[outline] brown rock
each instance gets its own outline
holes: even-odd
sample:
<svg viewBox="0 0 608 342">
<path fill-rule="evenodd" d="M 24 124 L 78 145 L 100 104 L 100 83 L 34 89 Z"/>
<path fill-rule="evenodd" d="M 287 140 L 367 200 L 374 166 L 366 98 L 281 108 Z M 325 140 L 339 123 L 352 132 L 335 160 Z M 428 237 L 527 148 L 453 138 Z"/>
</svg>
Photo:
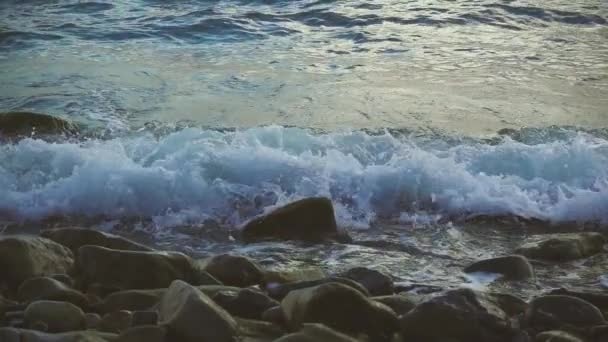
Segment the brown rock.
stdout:
<svg viewBox="0 0 608 342">
<path fill-rule="evenodd" d="M 69 331 L 80 330 L 84 328 L 86 323 L 85 322 L 84 312 L 78 307 L 70 303 L 53 301 L 37 301 L 28 305 L 24 313 L 25 322 L 27 326 L 32 327 L 42 321 L 48 328 L 48 332 L 65 332 Z"/>
<path fill-rule="evenodd" d="M 30 302 L 40 300 L 65 301 L 73 304 L 82 308 L 88 308 L 88 301 L 85 295 L 59 281 L 49 277 L 35 277 L 27 280 L 22 283 L 18 290 L 18 297 L 21 302 Z"/>
<path fill-rule="evenodd" d="M 257 263 L 246 257 L 225 254 L 215 256 L 209 259 L 205 268 L 206 271 L 225 285 L 240 287 L 246 287 L 259 284 L 263 279 L 263 272 Z"/>
</svg>

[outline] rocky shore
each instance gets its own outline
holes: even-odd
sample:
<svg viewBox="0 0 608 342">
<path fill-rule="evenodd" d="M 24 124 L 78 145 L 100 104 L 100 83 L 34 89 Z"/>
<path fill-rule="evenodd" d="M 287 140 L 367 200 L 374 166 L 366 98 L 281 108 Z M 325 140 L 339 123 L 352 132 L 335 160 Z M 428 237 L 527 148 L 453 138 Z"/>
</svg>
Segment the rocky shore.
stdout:
<svg viewBox="0 0 608 342">
<path fill-rule="evenodd" d="M 512 294 L 466 288 L 438 289 L 425 291 L 399 286 L 392 275 L 365 267 L 354 267 L 334 275 L 314 267 L 277 271 L 266 269 L 258 260 L 235 254 L 220 254 L 202 260 L 179 252 L 160 251 L 122 237 L 90 229 L 67 227 L 43 230 L 37 235 L 0 235 L 0 342 L 24 341 L 211 342 L 237 341 L 260 342 L 422 341 L 451 342 L 486 341 L 490 342 L 563 341 L 608 342 L 608 293 L 602 290 L 582 292 L 563 288 L 551 290 L 526 300 Z M 579 232 L 540 235 L 513 249 L 512 254 L 477 261 L 463 268 L 465 274 L 490 274 L 504 282 L 529 282 L 535 280 L 534 261 L 558 265 L 565 261 L 580 260 L 606 252 L 604 236 L 600 233 Z M 308 198 L 290 204 L 249 222 L 241 231 L 241 243 L 275 240 L 300 240 L 315 243 L 331 240 L 349 244 L 353 240 L 336 225 L 332 203 L 326 198 Z"/>
</svg>

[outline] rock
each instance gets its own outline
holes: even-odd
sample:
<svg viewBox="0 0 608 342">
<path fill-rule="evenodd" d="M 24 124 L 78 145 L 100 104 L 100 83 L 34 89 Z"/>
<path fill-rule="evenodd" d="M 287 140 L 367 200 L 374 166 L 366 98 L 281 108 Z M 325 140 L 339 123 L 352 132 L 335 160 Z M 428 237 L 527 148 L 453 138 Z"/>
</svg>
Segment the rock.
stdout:
<svg viewBox="0 0 608 342">
<path fill-rule="evenodd" d="M 73 287 L 74 285 L 74 281 L 69 275 L 65 274 L 51 274 L 53 275 L 49 275 L 49 277 L 58 281 L 70 287 Z"/>
<path fill-rule="evenodd" d="M 400 318 L 401 332 L 405 341 L 439 341 L 462 342 L 474 341 L 495 342 L 511 342 L 513 337 L 518 333 L 510 327 L 508 315 L 495 303 L 494 299 L 482 293 L 476 292 L 470 289 L 460 289 L 450 291 L 422 303 Z"/>
<path fill-rule="evenodd" d="M 131 324 L 132 326 L 155 325 L 158 323 L 158 311 L 148 310 L 146 311 L 134 311 L 132 315 L 132 320 Z"/>
<path fill-rule="evenodd" d="M 171 285 L 161 300 L 159 307 L 159 316 L 161 323 L 169 328 L 169 334 L 173 340 L 188 342 L 232 342 L 236 340 L 237 336 L 237 323 L 227 312 L 216 304 L 206 295 L 196 288 L 180 280 L 176 280 Z"/>
<path fill-rule="evenodd" d="M 77 260 L 77 268 L 86 283 L 98 283 L 108 288 L 123 289 L 151 289 L 168 287 L 174 280 L 183 280 L 194 285 L 219 284 L 217 280 L 201 269 L 188 257 L 182 253 L 170 252 L 125 251 L 109 249 L 104 247 L 87 245 L 79 248 Z"/>
<path fill-rule="evenodd" d="M 604 237 L 598 233 L 564 233 L 562 234 L 554 234 L 537 237 L 519 247 L 516 252 L 533 259 L 553 261 L 566 261 L 584 258 L 602 252 L 605 241 Z"/>
<path fill-rule="evenodd" d="M 334 282 L 292 291 L 282 300 L 281 305 L 290 329 L 298 329 L 305 323 L 322 323 L 333 329 L 352 335 L 365 334 L 373 341 L 390 341 L 398 326 L 396 314 L 388 307 L 380 303 L 370 300 L 360 292 L 348 286 Z"/>
<path fill-rule="evenodd" d="M 236 256 L 225 254 L 215 256 L 208 260 L 205 270 L 206 271 L 225 285 L 240 287 L 246 287 L 259 284 L 263 279 L 263 272 L 257 264 L 248 258 L 241 256 Z"/>
<path fill-rule="evenodd" d="M 524 320 L 525 326 L 538 332 L 557 329 L 563 329 L 567 327 L 582 328 L 605 324 L 607 324 L 600 310 L 589 302 L 575 297 L 560 295 L 547 295 L 534 298 L 531 302 L 524 316 Z"/>
<path fill-rule="evenodd" d="M 296 282 L 317 280 L 322 279 L 328 277 L 325 273 L 321 268 L 315 267 L 306 267 L 300 268 L 295 269 L 271 270 L 264 271 L 264 278 L 262 284 L 265 286 L 269 284 L 282 284 Z"/>
<path fill-rule="evenodd" d="M 29 137 L 33 134 L 42 135 L 73 135 L 78 133 L 78 127 L 74 124 L 61 118 L 49 115 L 29 112 L 6 112 L 0 114 L 0 136 L 11 138 L 24 137 Z"/>
<path fill-rule="evenodd" d="M 144 325 L 131 328 L 122 333 L 115 342 L 170 342 L 166 339 L 167 335 L 167 330 L 165 327 L 153 325 Z"/>
<path fill-rule="evenodd" d="M 386 296 L 382 296 L 372 297 L 371 299 L 375 301 L 379 302 L 391 308 L 397 315 L 401 315 L 406 313 L 413 309 L 416 305 L 412 300 L 403 295 L 390 295 Z"/>
<path fill-rule="evenodd" d="M 138 310 L 147 310 L 159 303 L 166 290 L 164 289 L 150 289 L 148 290 L 126 290 L 113 293 L 107 296 L 98 306 L 98 310 L 101 312 L 106 313 L 123 310 L 135 311 Z"/>
<path fill-rule="evenodd" d="M 322 324 L 310 324 L 305 324 L 299 332 L 287 335 L 275 341 L 276 342 L 356 342 L 358 341 L 347 335 L 335 331 Z"/>
<path fill-rule="evenodd" d="M 274 284 L 274 286 L 267 287 L 266 290 L 270 297 L 280 300 L 284 298 L 291 291 L 305 288 L 317 286 L 323 284 L 332 282 L 336 282 L 350 287 L 360 292 L 365 296 L 369 296 L 367 289 L 357 282 L 350 279 L 339 277 L 331 277 L 312 281 L 305 281 L 293 283 L 283 284 Z"/>
<path fill-rule="evenodd" d="M 103 316 L 101 321 L 99 323 L 97 330 L 104 332 L 114 333 L 118 334 L 128 329 L 131 325 L 133 317 L 132 316 L 132 312 L 127 310 L 122 310 L 109 313 Z"/>
<path fill-rule="evenodd" d="M 65 301 L 73 304 L 84 309 L 88 307 L 88 301 L 85 295 L 69 287 L 65 284 L 59 281 L 49 277 L 37 277 L 35 278 L 31 278 L 23 282 L 19 288 L 17 298 L 22 302 L 30 302 L 40 300 Z"/>
<path fill-rule="evenodd" d="M 608 325 L 599 325 L 601 326 L 596 326 L 591 328 L 590 330 L 591 340 L 595 342 L 601 342 L 608 341 Z"/>
<path fill-rule="evenodd" d="M 265 321 L 267 321 L 283 327 L 287 325 L 286 319 L 285 315 L 281 306 L 277 306 L 270 308 L 263 312 L 262 315 L 261 319 Z"/>
<path fill-rule="evenodd" d="M 32 236 L 18 235 L 0 236 L 0 288 L 7 288 L 12 291 L 16 291 L 19 285 L 24 281 L 30 278 L 38 276 L 43 276 L 58 273 L 67 273 L 72 268 L 74 261 L 72 252 L 63 246 L 47 239 Z"/>
<path fill-rule="evenodd" d="M 338 231 L 333 208 L 331 201 L 327 198 L 308 198 L 296 201 L 286 205 L 271 212 L 253 219 L 246 224 L 243 229 L 241 235 L 242 239 L 246 242 L 252 242 L 262 240 L 274 239 L 283 240 L 300 240 L 312 242 L 317 242 L 326 239 L 340 239 L 344 237 Z"/>
<path fill-rule="evenodd" d="M 97 329 L 98 326 L 102 319 L 100 315 L 96 313 L 86 313 L 85 316 L 85 325 L 86 329 Z"/>
<path fill-rule="evenodd" d="M 0 341 L 5 342 L 112 342 L 118 337 L 114 334 L 102 333 L 90 330 L 91 331 L 77 331 L 53 334 L 30 330 L 13 328 L 0 328 Z"/>
<path fill-rule="evenodd" d="M 534 277 L 534 272 L 532 266 L 524 256 L 518 255 L 510 255 L 508 256 L 504 256 L 478 261 L 468 266 L 464 270 L 465 273 L 474 273 L 479 272 L 501 274 L 503 279 L 508 280 L 523 280 Z"/>
<path fill-rule="evenodd" d="M 79 248 L 86 245 L 93 245 L 118 250 L 145 251 L 153 251 L 153 249 L 138 243 L 129 240 L 122 237 L 102 232 L 94 229 L 72 228 L 58 228 L 58 229 L 43 230 L 40 235 L 69 248 L 76 254 Z"/>
<path fill-rule="evenodd" d="M 356 281 L 366 288 L 371 296 L 375 296 L 392 295 L 394 292 L 394 286 L 391 277 L 381 272 L 363 267 L 357 267 L 350 269 L 339 276 Z"/>
<path fill-rule="evenodd" d="M 562 289 L 556 289 L 549 292 L 550 295 L 564 295 L 579 298 L 588 302 L 595 306 L 602 311 L 606 319 L 608 312 L 608 293 L 604 292 L 583 292 L 571 291 L 566 289 L 560 288 Z"/>
<path fill-rule="evenodd" d="M 553 330 L 551 331 L 547 331 L 537 334 L 534 340 L 536 342 L 584 342 L 584 340 L 574 335 L 564 331 Z"/>
<path fill-rule="evenodd" d="M 259 320 L 262 318 L 263 312 L 270 308 L 280 305 L 280 303 L 273 299 L 258 291 L 247 289 L 243 289 L 239 291 L 220 291 L 211 296 L 212 300 L 231 314 L 238 317 Z"/>
<path fill-rule="evenodd" d="M 26 325 L 31 327 L 36 323 L 40 321 L 46 324 L 49 332 L 63 332 L 83 329 L 86 325 L 84 312 L 78 307 L 70 303 L 54 301 L 45 301 L 37 301 L 28 305 L 24 313 L 24 317 Z"/>
<path fill-rule="evenodd" d="M 253 341 L 260 342 L 265 341 L 272 342 L 286 333 L 280 326 L 269 322 L 254 320 L 240 318 L 236 318 L 238 329 L 238 334 L 242 341 L 245 342 Z"/>
</svg>

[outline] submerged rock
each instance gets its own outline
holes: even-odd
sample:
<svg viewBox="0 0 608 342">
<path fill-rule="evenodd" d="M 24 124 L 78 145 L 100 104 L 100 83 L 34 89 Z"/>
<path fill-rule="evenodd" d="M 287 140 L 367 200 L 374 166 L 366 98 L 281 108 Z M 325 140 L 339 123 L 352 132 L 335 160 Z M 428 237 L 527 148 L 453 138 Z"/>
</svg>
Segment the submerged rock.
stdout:
<svg viewBox="0 0 608 342">
<path fill-rule="evenodd" d="M 70 303 L 55 301 L 48 301 L 36 301 L 27 306 L 24 315 L 26 326 L 33 327 L 41 322 L 48 328 L 48 332 L 64 332 L 84 329 L 86 325 L 85 316 L 84 312 L 78 307 Z"/>
<path fill-rule="evenodd" d="M 205 268 L 206 271 L 224 284 L 230 286 L 245 287 L 260 284 L 263 279 L 263 271 L 256 263 L 247 257 L 224 254 L 215 256 L 209 259 Z"/>
<path fill-rule="evenodd" d="M 171 285 L 161 300 L 159 307 L 159 316 L 161 323 L 169 328 L 169 335 L 174 341 L 193 342 L 232 342 L 236 340 L 237 334 L 237 323 L 227 312 L 216 304 L 206 295 L 196 288 L 180 280 L 176 280 Z"/>
<path fill-rule="evenodd" d="M 521 254 L 533 259 L 553 261 L 567 261 L 589 257 L 602 251 L 605 243 L 604 237 L 598 233 L 565 233 L 561 234 L 553 234 L 540 237 L 536 237 L 532 240 L 517 248 L 516 253 Z"/>
<path fill-rule="evenodd" d="M 605 324 L 607 324 L 600 310 L 589 302 L 575 297 L 560 295 L 548 295 L 535 298 L 530 302 L 529 308 L 525 311 L 524 322 L 527 328 L 533 329 L 537 332 L 556 329 L 563 329 L 567 327 L 584 328 Z"/>
<path fill-rule="evenodd" d="M 88 301 L 85 295 L 61 282 L 55 279 L 48 277 L 37 277 L 35 278 L 31 278 L 22 283 L 18 290 L 18 299 L 23 302 L 30 302 L 40 300 L 44 300 L 63 301 L 71 303 L 79 307 L 84 308 L 88 307 Z"/>
<path fill-rule="evenodd" d="M 59 228 L 42 231 L 40 235 L 67 247 L 69 247 L 75 254 L 81 246 L 88 245 L 92 245 L 104 247 L 117 250 L 146 251 L 152 251 L 153 249 L 138 243 L 129 240 L 122 237 L 102 232 L 94 229 L 74 228 Z"/>
<path fill-rule="evenodd" d="M 307 288 L 292 291 L 281 301 L 281 306 L 285 314 L 286 320 L 291 329 L 298 329 L 305 323 L 322 323 L 333 329 L 352 335 L 364 334 L 374 341 L 389 341 L 398 328 L 397 317 L 393 310 L 383 304 L 371 300 L 358 291 L 348 286 L 333 282 Z"/>
<path fill-rule="evenodd" d="M 345 235 L 338 232 L 334 211 L 331 201 L 327 198 L 307 198 L 290 203 L 269 213 L 253 219 L 244 226 L 241 236 L 245 242 L 251 242 L 270 239 L 287 240 L 300 240 L 312 242 L 317 242 L 326 239 L 348 239 Z"/>
<path fill-rule="evenodd" d="M 13 291 L 25 280 L 32 277 L 49 275 L 59 273 L 67 273 L 72 269 L 74 262 L 73 254 L 69 249 L 50 240 L 39 237 L 20 235 L 0 236 L 0 289 L 6 287 Z"/>
<path fill-rule="evenodd" d="M 151 289 L 168 287 L 175 279 L 184 280 L 194 285 L 215 284 L 220 284 L 217 280 L 204 271 L 190 258 L 182 253 L 172 252 L 123 251 L 110 249 L 103 247 L 87 245 L 79 248 L 77 259 L 77 269 L 87 283 L 97 283 L 109 288 L 122 289 Z"/>
<path fill-rule="evenodd" d="M 394 286 L 391 277 L 379 271 L 363 267 L 355 267 L 341 274 L 340 276 L 346 278 L 356 281 L 366 288 L 371 296 L 377 296 L 390 295 L 394 293 Z"/>
<path fill-rule="evenodd" d="M 310 323 L 308 324 L 304 324 L 302 329 L 298 332 L 284 336 L 274 342 L 345 342 L 358 342 L 355 339 L 347 335 L 340 333 L 329 328 L 322 324 L 315 323 L 315 324 Z"/>
<path fill-rule="evenodd" d="M 511 255 L 505 256 L 478 261 L 464 268 L 464 273 L 473 273 L 478 272 L 502 274 L 502 278 L 506 280 L 523 280 L 534 277 L 533 267 L 525 257 L 520 255 Z"/>
<path fill-rule="evenodd" d="M 6 112 L 0 114 L 0 138 L 5 137 L 11 138 L 24 137 L 29 137 L 33 135 L 74 135 L 78 133 L 78 126 L 64 119 L 46 114 L 27 112 Z"/>
</svg>

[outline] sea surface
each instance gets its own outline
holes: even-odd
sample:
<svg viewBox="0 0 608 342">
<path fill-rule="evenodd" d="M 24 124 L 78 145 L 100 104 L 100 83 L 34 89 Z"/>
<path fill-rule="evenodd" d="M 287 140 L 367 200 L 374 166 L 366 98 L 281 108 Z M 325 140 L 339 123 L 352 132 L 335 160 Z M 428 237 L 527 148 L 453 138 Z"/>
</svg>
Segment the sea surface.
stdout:
<svg viewBox="0 0 608 342">
<path fill-rule="evenodd" d="M 4 1 L 0 1 L 0 111 L 36 111 L 71 119 L 85 127 L 79 138 L 46 140 L 35 136 L 16 142 L 0 142 L 0 222 L 7 232 L 68 222 L 145 238 L 150 243 L 203 256 L 228 250 L 251 255 L 274 267 L 317 265 L 333 272 L 355 264 L 387 270 L 405 285 L 419 283 L 441 287 L 480 283 L 459 272 L 460 267 L 479 258 L 508 253 L 532 232 L 603 230 L 608 226 L 608 2 L 601 0 L 288 1 L 284 0 L 162 1 L 146 0 L 88 1 Z M 333 200 L 339 225 L 356 237 L 357 243 L 314 246 L 269 243 L 240 246 L 231 234 L 251 218 L 286 203 L 307 196 L 327 196 Z M 600 287 L 608 260 L 604 255 L 586 265 L 539 266 L 540 289 L 566 283 L 578 288 Z M 538 289 L 533 283 L 522 292 Z"/>
</svg>

